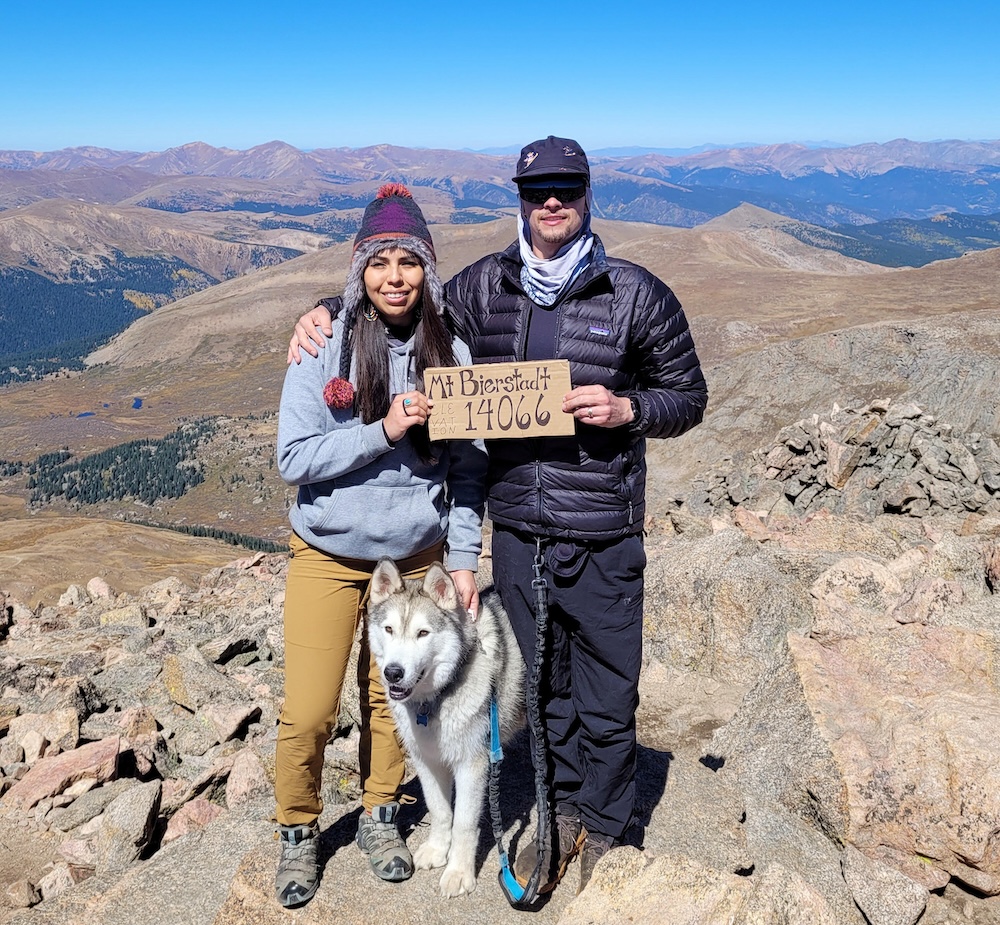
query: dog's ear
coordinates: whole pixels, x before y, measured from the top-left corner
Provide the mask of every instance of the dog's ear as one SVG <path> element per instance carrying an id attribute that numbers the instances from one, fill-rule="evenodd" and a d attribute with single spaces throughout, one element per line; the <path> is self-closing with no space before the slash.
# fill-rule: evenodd
<path id="1" fill-rule="evenodd" d="M 371 603 L 376 605 L 382 602 L 392 594 L 401 591 L 404 586 L 402 578 L 396 565 L 391 559 L 383 558 L 377 564 L 373 572 L 369 589 L 369 598 Z"/>
<path id="2" fill-rule="evenodd" d="M 458 597 L 454 582 L 451 576 L 441 563 L 434 563 L 428 570 L 424 578 L 423 585 L 424 593 L 436 604 L 444 610 L 455 610 L 458 605 Z"/>

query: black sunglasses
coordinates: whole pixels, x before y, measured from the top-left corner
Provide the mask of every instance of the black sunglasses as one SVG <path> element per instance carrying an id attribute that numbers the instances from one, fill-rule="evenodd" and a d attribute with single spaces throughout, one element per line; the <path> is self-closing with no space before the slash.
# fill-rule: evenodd
<path id="1" fill-rule="evenodd" d="M 532 204 L 543 204 L 553 197 L 563 204 L 578 200 L 586 196 L 586 184 L 570 187 L 520 187 L 519 194 L 521 199 Z"/>

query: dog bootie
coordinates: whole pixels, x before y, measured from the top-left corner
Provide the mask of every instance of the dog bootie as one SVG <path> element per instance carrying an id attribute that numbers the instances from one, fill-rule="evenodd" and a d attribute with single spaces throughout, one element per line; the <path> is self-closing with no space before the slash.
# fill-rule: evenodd
<path id="1" fill-rule="evenodd" d="M 399 811 L 399 803 L 395 801 L 373 807 L 371 813 L 362 812 L 358 824 L 357 845 L 368 857 L 371 868 L 380 879 L 393 882 L 399 882 L 410 878 L 415 871 L 412 856 L 398 830 L 397 816 Z"/>
<path id="2" fill-rule="evenodd" d="M 317 823 L 306 825 L 290 826 L 280 825 L 278 831 L 281 847 L 281 854 L 276 876 L 276 898 L 283 907 L 294 907 L 302 905 L 310 900 L 317 890 L 319 881 L 318 853 L 319 831 Z"/>

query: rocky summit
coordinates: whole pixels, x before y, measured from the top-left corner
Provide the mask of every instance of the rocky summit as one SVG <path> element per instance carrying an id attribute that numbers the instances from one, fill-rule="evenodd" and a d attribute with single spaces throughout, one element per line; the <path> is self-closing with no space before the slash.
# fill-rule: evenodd
<path id="1" fill-rule="evenodd" d="M 602 859 L 588 887 L 576 897 L 576 868 L 531 918 L 543 923 L 785 923 L 789 925 L 934 925 L 1000 922 L 1000 492 L 997 444 L 986 435 L 960 432 L 925 408 L 885 401 L 813 416 L 783 427 L 767 445 L 701 475 L 685 498 L 647 524 L 646 627 L 639 728 L 637 821 L 625 843 Z M 479 889 L 468 899 L 441 900 L 435 875 L 422 871 L 403 885 L 377 882 L 352 841 L 358 816 L 357 691 L 347 685 L 338 728 L 326 750 L 321 887 L 312 902 L 294 913 L 279 908 L 271 893 L 278 850 L 271 823 L 273 758 L 283 679 L 282 610 L 286 556 L 258 554 L 212 570 L 192 585 L 170 578 L 133 593 L 119 593 L 99 579 L 68 587 L 57 604 L 30 606 L 0 593 L 0 887 L 12 925 L 309 923 L 524 922 L 496 888 L 497 856 L 486 825 L 479 848 Z M 532 833 L 532 778 L 526 741 L 517 739 L 503 764 L 501 812 L 513 848 Z M 413 846 L 426 836 L 419 784 L 408 781 L 403 829 Z"/>

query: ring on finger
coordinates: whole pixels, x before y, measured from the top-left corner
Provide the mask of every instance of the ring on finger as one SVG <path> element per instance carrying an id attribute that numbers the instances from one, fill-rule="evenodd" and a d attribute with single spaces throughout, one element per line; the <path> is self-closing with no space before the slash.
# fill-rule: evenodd
<path id="1" fill-rule="evenodd" d="M 587 417 L 592 419 L 594 415 L 593 408 L 589 407 L 587 409 Z"/>
<path id="2" fill-rule="evenodd" d="M 412 398 L 405 398 L 403 401 L 403 407 L 404 415 L 409 416 L 409 407 L 412 403 Z"/>

